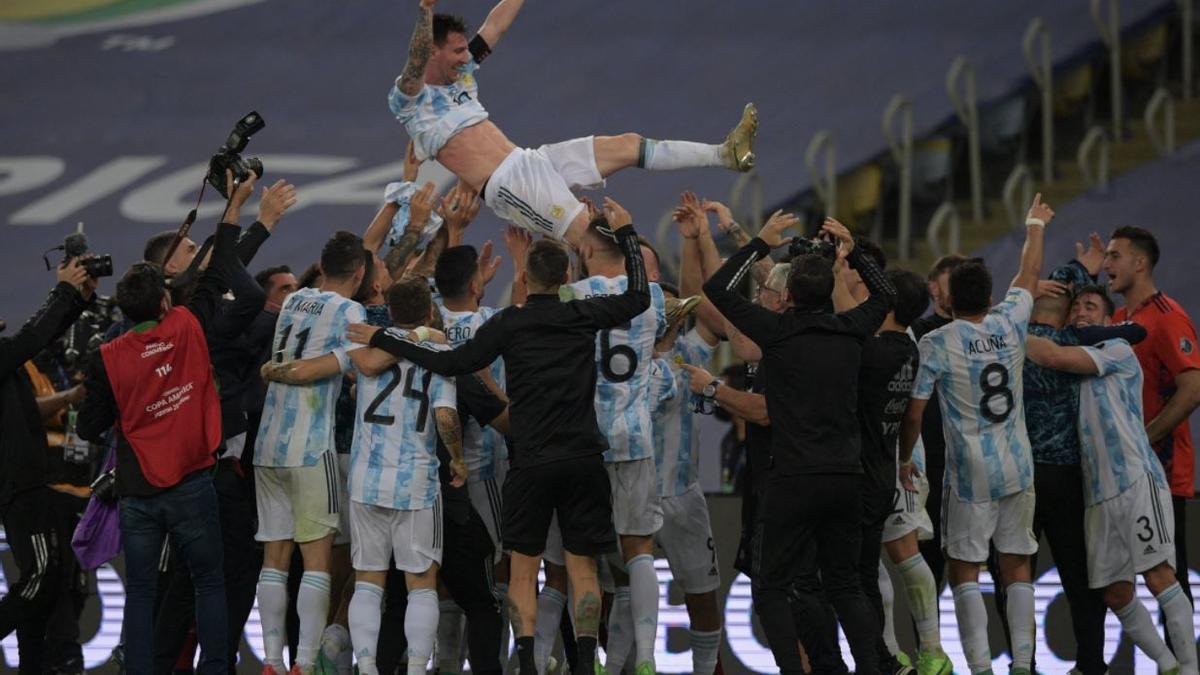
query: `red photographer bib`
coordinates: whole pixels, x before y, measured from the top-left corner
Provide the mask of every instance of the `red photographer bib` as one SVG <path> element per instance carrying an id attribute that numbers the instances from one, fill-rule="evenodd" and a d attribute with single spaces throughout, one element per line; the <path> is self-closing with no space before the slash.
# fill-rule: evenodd
<path id="1" fill-rule="evenodd" d="M 101 347 L 101 353 L 119 410 L 118 427 L 134 451 L 143 474 L 149 484 L 162 488 L 171 487 L 188 475 L 214 463 L 214 452 L 221 440 L 220 408 L 206 339 L 198 321 L 188 310 L 176 306 L 157 325 L 143 332 L 129 332 Z"/>

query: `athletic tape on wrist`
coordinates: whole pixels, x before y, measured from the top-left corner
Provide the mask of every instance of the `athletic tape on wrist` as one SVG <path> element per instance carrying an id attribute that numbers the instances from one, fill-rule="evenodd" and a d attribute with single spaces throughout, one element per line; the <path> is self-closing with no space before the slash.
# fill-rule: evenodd
<path id="1" fill-rule="evenodd" d="M 1047 224 L 1045 221 L 1039 218 L 1033 217 L 1027 217 L 1025 222 L 1027 226 L 1032 225 L 1038 225 L 1043 227 Z"/>

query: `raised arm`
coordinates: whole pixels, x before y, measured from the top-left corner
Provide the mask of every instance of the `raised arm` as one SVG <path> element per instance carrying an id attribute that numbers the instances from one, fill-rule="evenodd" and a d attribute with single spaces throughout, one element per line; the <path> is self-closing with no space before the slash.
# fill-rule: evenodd
<path id="1" fill-rule="evenodd" d="M 1084 375 L 1093 375 L 1098 372 L 1096 363 L 1082 347 L 1062 346 L 1048 339 L 1035 336 L 1029 336 L 1026 341 L 1026 353 L 1028 358 L 1038 365 L 1047 368 Z"/>
<path id="2" fill-rule="evenodd" d="M 525 303 L 528 294 L 523 275 L 527 259 L 528 250 L 532 243 L 532 236 L 528 231 L 509 224 L 505 230 L 503 237 L 513 268 L 513 277 L 511 288 L 510 304 L 519 306 Z"/>
<path id="3" fill-rule="evenodd" d="M 651 304 L 649 283 L 637 233 L 632 224 L 632 216 L 612 198 L 605 197 L 605 215 L 608 223 L 623 252 L 627 279 L 627 288 L 623 294 L 575 301 L 575 305 L 590 319 L 594 327 L 601 329 L 613 328 L 625 323 L 648 309 Z"/>
<path id="4" fill-rule="evenodd" d="M 1023 246 L 1019 270 L 1010 287 L 1023 288 L 1032 294 L 1036 292 L 1037 282 L 1040 276 L 1043 263 L 1044 227 L 1054 218 L 1054 212 L 1048 205 L 1041 203 L 1041 193 L 1035 195 L 1033 203 L 1027 215 L 1026 226 L 1026 238 Z"/>
<path id="5" fill-rule="evenodd" d="M 489 13 L 477 34 L 486 42 L 489 49 L 493 49 L 510 26 L 523 6 L 525 0 L 501 0 Z"/>
<path id="6" fill-rule="evenodd" d="M 404 96 L 412 97 L 416 96 L 424 86 L 424 74 L 427 63 L 431 55 L 433 46 L 433 36 L 432 27 L 433 7 L 436 0 L 421 0 L 419 5 L 418 16 L 410 41 L 407 61 L 401 74 L 396 81 L 396 86 Z"/>
<path id="7" fill-rule="evenodd" d="M 51 291 L 42 307 L 16 334 L 9 338 L 0 339 L 0 376 L 7 377 L 25 362 L 47 347 L 64 332 L 82 312 L 86 305 L 84 293 L 89 300 L 95 285 L 95 280 L 90 278 L 83 266 L 72 259 L 68 264 L 58 269 L 58 283 Z"/>
<path id="8" fill-rule="evenodd" d="M 876 332 L 894 303 L 898 291 L 871 256 L 863 254 L 861 250 L 854 246 L 854 241 L 847 228 L 834 219 L 826 219 L 821 229 L 841 241 L 841 249 L 846 252 L 846 261 L 850 267 L 858 272 L 870 295 L 867 300 L 848 311 L 839 313 L 839 317 L 847 321 L 863 335 L 872 335 Z"/>
<path id="9" fill-rule="evenodd" d="M 703 200 L 702 205 L 703 211 L 715 213 L 718 219 L 717 225 L 738 247 L 742 247 L 749 243 L 751 236 L 741 225 L 734 220 L 730 209 L 722 203 L 709 200 Z M 709 230 L 702 234 L 702 246 L 705 253 L 705 273 L 712 274 L 719 266 L 719 256 L 716 264 L 709 264 L 709 249 L 716 255 L 716 247 Z M 765 282 L 773 266 L 773 262 L 769 260 L 761 260 L 751 268 L 751 276 L 756 283 L 761 285 Z"/>
<path id="10" fill-rule="evenodd" d="M 798 224 L 798 219 L 793 215 L 777 211 L 769 220 L 760 234 L 726 261 L 704 285 L 704 293 L 722 315 L 736 328 L 761 347 L 772 338 L 781 316 L 753 303 L 741 295 L 736 289 L 754 264 L 768 257 L 771 249 L 783 244 L 783 231 Z"/>

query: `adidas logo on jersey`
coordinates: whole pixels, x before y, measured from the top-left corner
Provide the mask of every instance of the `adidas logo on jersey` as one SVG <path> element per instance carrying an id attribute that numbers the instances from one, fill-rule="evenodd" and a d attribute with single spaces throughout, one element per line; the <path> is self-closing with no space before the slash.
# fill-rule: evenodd
<path id="1" fill-rule="evenodd" d="M 903 523 L 903 517 L 901 516 L 896 516 L 894 520 L 892 522 L 893 525 L 902 525 Z"/>
<path id="2" fill-rule="evenodd" d="M 1151 545 L 1147 545 L 1143 551 L 1143 555 L 1147 555 L 1152 554 L 1157 552 L 1155 548 Z"/>
<path id="3" fill-rule="evenodd" d="M 709 576 L 715 577 L 719 576 L 719 572 L 715 566 L 710 569 Z"/>

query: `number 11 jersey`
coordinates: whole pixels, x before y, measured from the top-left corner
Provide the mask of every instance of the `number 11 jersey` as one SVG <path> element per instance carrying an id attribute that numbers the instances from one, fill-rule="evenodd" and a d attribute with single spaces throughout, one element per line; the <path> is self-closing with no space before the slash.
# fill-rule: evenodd
<path id="1" fill-rule="evenodd" d="M 1032 455 L 1025 422 L 1023 399 L 1023 372 L 1026 334 L 1033 303 L 1029 291 L 1013 287 L 1003 300 L 989 311 L 980 324 L 958 319 L 925 335 L 919 343 L 920 365 L 912 393 L 912 398 L 928 400 L 937 389 L 943 419 L 946 448 L 945 481 L 961 500 L 971 502 L 992 501 L 1022 491 L 1033 483 Z"/>
<path id="2" fill-rule="evenodd" d="M 307 385 L 297 386 L 271 382 L 268 387 L 255 448 L 254 462 L 255 466 L 292 467 L 315 465 L 324 453 L 334 451 L 334 409 L 341 386 L 342 377 L 332 377 Z M 361 346 L 350 342 L 346 336 L 349 323 L 367 323 L 363 305 L 335 293 L 305 287 L 290 295 L 284 301 L 277 321 L 272 347 L 272 361 L 282 362 L 322 356 L 331 353 L 336 356 L 344 373 L 352 366 L 347 352 Z"/>

